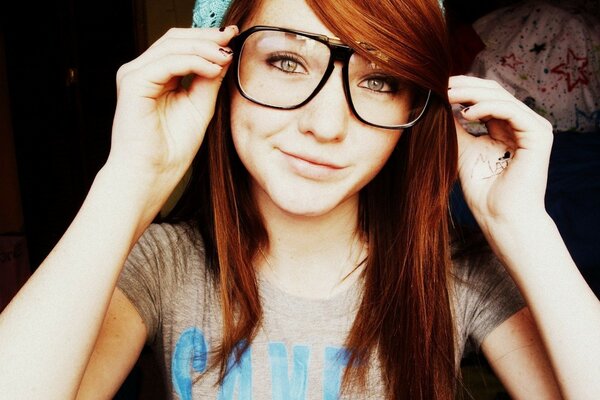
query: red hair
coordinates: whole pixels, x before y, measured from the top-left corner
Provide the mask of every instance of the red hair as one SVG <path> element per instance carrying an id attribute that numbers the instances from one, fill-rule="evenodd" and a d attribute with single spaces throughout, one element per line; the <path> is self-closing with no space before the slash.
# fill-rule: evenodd
<path id="1" fill-rule="evenodd" d="M 447 91 L 450 63 L 444 18 L 436 0 L 330 1 L 307 0 L 308 4 L 326 26 L 346 43 L 367 42 L 383 55 L 376 63 L 419 86 L 433 91 L 426 114 L 415 126 L 405 131 L 392 155 L 382 170 L 360 193 L 360 218 L 357 225 L 368 239 L 369 253 L 363 275 L 364 289 L 361 305 L 345 344 L 350 353 L 350 362 L 344 376 L 344 390 L 362 388 L 371 357 L 379 356 L 383 384 L 389 399 L 453 399 L 455 391 L 457 368 L 455 364 L 454 332 L 449 291 L 450 251 L 448 196 L 457 174 L 457 142 Z M 253 261 L 259 248 L 268 245 L 268 235 L 250 190 L 250 180 L 233 147 L 229 123 L 229 98 L 227 85 L 223 85 L 215 114 L 196 162 L 190 191 L 196 190 L 197 197 L 191 196 L 197 207 L 199 201 L 203 208 L 196 214 L 207 252 L 207 264 L 220 293 L 223 316 L 223 338 L 212 365 L 220 369 L 222 379 L 226 376 L 229 356 L 233 354 L 239 359 L 255 337 L 263 315 Z M 260 6 L 258 0 L 236 0 L 232 5 L 225 22 L 239 24 Z M 357 48 L 366 58 L 373 58 L 373 53 Z"/>

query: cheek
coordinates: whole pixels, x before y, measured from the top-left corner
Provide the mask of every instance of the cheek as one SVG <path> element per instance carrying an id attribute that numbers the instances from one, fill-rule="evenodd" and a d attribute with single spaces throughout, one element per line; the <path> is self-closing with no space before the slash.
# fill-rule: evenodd
<path id="1" fill-rule="evenodd" d="M 360 154 L 356 157 L 362 157 L 366 170 L 368 170 L 369 179 L 372 179 L 383 167 L 389 158 L 399 140 L 401 133 L 399 132 L 384 132 L 380 135 L 370 135 L 369 140 L 365 140 L 358 148 L 362 149 Z"/>
<path id="2" fill-rule="evenodd" d="M 254 130 L 251 118 L 244 118 L 248 114 L 244 110 L 246 107 L 242 99 L 240 101 L 240 95 L 235 92 L 231 94 L 230 115 L 230 123 L 232 138 L 236 149 L 239 155 L 241 149 L 245 148 L 248 138 L 248 133 Z"/>
<path id="3" fill-rule="evenodd" d="M 294 113 L 289 111 L 282 111 L 258 105 L 246 99 L 235 90 L 231 95 L 230 112 L 230 124 L 233 144 L 240 160 L 251 175 L 256 179 L 260 181 L 268 165 L 268 160 L 274 147 L 274 143 L 281 142 L 294 122 Z"/>
<path id="4" fill-rule="evenodd" d="M 239 157 L 243 164 L 249 171 L 253 171 L 253 158 L 251 157 L 255 152 L 252 147 L 257 138 L 252 134 L 260 132 L 260 123 L 262 119 L 260 115 L 261 110 L 255 108 L 252 103 L 245 99 L 236 91 L 231 95 L 230 122 L 232 138 L 235 149 Z"/>
<path id="5" fill-rule="evenodd" d="M 234 89 L 231 94 L 230 113 L 230 124 L 234 143 L 238 152 L 245 152 L 252 142 L 262 138 L 267 138 L 278 133 L 283 131 L 290 123 L 291 117 L 293 113 L 288 112 L 284 112 L 255 104 L 244 98 Z"/>

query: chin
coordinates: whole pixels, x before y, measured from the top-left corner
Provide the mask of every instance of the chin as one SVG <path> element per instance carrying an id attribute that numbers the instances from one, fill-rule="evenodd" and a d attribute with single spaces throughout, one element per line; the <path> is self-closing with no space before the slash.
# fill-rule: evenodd
<path id="1" fill-rule="evenodd" d="M 284 192 L 274 192 L 269 195 L 270 200 L 275 207 L 283 212 L 292 216 L 303 217 L 320 217 L 328 214 L 337 212 L 347 208 L 357 206 L 358 202 L 358 194 L 353 195 L 351 194 L 335 193 L 325 190 L 305 190 L 305 188 L 299 188 L 294 190 L 287 190 Z"/>
<path id="2" fill-rule="evenodd" d="M 301 204 L 298 202 L 292 202 L 294 203 L 281 204 L 277 204 L 279 208 L 287 214 L 292 216 L 303 217 L 320 217 L 326 215 L 336 208 L 333 206 L 324 206 L 312 204 L 306 204 L 308 203 Z"/>

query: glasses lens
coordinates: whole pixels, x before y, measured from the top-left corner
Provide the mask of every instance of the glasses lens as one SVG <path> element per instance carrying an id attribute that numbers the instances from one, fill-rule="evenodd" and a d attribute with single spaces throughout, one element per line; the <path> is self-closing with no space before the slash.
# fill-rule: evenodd
<path id="1" fill-rule="evenodd" d="M 377 64 L 353 53 L 348 65 L 348 81 L 351 99 L 357 114 L 364 120 L 372 124 L 387 127 L 392 127 L 409 124 L 419 118 L 427 103 L 427 91 L 420 89 L 401 79 L 382 70 Z"/>
<path id="2" fill-rule="evenodd" d="M 315 91 L 323 79 L 331 58 L 331 50 L 326 44 L 298 33 L 269 30 L 259 30 L 250 34 L 245 40 L 239 54 L 238 71 L 238 80 L 240 88 L 246 97 L 260 104 L 280 108 L 294 108 L 306 101 Z M 362 120 L 374 125 L 392 128 L 410 124 L 420 117 L 427 103 L 428 93 L 386 72 L 375 63 L 353 53 L 348 62 L 347 75 L 350 100 L 356 113 Z"/>
<path id="3" fill-rule="evenodd" d="M 329 48 L 324 44 L 310 38 L 293 33 L 266 30 L 252 33 L 245 41 L 240 53 L 240 58 L 238 66 L 238 78 L 241 89 L 248 97 L 264 105 L 286 108 L 296 106 L 305 101 L 316 88 L 321 80 L 327 68 L 330 56 Z"/>

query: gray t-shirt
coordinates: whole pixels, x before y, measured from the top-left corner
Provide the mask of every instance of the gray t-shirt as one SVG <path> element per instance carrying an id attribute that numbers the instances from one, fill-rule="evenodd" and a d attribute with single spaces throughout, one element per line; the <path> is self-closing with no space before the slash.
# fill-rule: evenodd
<path id="1" fill-rule="evenodd" d="M 239 363 L 232 368 L 222 385 L 216 385 L 217 378 L 215 369 L 207 370 L 208 355 L 221 341 L 221 313 L 219 296 L 204 264 L 204 247 L 198 231 L 188 224 L 152 224 L 140 239 L 129 256 L 117 285 L 136 307 L 148 330 L 147 343 L 153 348 L 165 377 L 167 391 L 172 399 L 220 399 L 326 400 L 339 398 L 341 379 L 346 359 L 343 344 L 356 314 L 360 290 L 360 281 L 344 292 L 327 299 L 307 299 L 288 294 L 266 280 L 259 281 L 264 318 L 258 333 Z M 488 333 L 525 305 L 513 282 L 496 259 L 491 254 L 471 262 L 455 263 L 453 270 L 455 278 L 453 297 L 457 339 L 457 367 L 466 346 L 477 349 Z M 343 398 L 383 398 L 383 388 L 380 383 L 378 362 L 374 356 L 370 370 L 366 392 Z"/>

